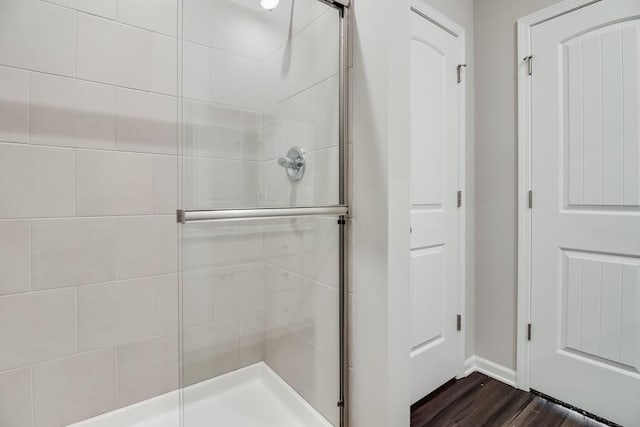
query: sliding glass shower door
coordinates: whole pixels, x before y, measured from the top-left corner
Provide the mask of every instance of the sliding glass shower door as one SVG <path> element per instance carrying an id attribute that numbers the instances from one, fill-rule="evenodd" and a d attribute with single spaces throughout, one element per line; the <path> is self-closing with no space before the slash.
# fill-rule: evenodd
<path id="1" fill-rule="evenodd" d="M 186 0 L 182 1 L 180 185 L 181 283 L 181 411 L 183 426 L 337 426 L 341 423 L 344 365 L 343 324 L 344 284 L 344 220 L 348 210 L 344 206 L 344 54 L 342 8 L 317 0 Z"/>

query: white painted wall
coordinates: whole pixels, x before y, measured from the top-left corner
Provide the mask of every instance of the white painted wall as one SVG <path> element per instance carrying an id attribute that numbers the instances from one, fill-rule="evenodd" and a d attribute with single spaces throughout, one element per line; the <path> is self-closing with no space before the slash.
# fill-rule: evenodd
<path id="1" fill-rule="evenodd" d="M 475 28 L 474 35 L 476 64 L 475 68 L 476 88 L 475 98 L 476 108 L 476 141 L 475 172 L 476 202 L 475 281 L 476 285 L 475 342 L 476 355 L 511 369 L 515 368 L 516 348 L 517 200 L 517 141 L 516 34 L 516 19 L 558 2 L 557 0 L 475 0 L 474 16 Z"/>
<path id="2" fill-rule="evenodd" d="M 353 216 L 351 240 L 354 250 L 351 264 L 352 280 L 352 332 L 350 389 L 352 426 L 409 426 L 409 333 L 409 257 L 409 169 L 407 165 L 409 150 L 409 42 L 408 6 L 402 9 L 396 0 L 355 0 L 353 4 L 353 82 L 354 86 L 353 145 Z"/>

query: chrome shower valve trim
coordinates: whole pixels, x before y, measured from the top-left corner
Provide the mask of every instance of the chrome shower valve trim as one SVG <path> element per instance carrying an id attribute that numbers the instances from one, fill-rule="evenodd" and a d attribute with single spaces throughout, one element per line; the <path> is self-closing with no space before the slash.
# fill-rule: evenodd
<path id="1" fill-rule="evenodd" d="M 294 146 L 289 149 L 286 156 L 278 158 L 278 164 L 286 169 L 288 178 L 292 181 L 299 181 L 304 175 L 306 164 L 306 159 L 304 151 L 301 148 Z"/>

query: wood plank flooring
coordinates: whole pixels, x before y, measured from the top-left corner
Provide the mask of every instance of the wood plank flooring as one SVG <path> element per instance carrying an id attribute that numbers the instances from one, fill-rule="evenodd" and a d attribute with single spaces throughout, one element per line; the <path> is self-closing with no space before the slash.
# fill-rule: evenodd
<path id="1" fill-rule="evenodd" d="M 476 372 L 463 379 L 448 383 L 411 407 L 411 427 L 435 427 L 445 426 L 468 427 L 490 426 L 519 427 L 576 427 L 580 426 L 601 427 L 605 425 L 535 395 L 516 389 L 480 373 Z"/>

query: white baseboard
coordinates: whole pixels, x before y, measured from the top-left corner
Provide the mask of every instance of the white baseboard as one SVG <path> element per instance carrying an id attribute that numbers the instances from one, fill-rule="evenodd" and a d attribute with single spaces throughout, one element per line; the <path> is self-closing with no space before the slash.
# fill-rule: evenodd
<path id="1" fill-rule="evenodd" d="M 517 387 L 516 375 L 516 371 L 505 367 L 489 360 L 476 356 L 472 356 L 466 360 L 464 364 L 464 375 L 466 376 L 474 372 L 479 372 L 513 387 Z"/>
<path id="2" fill-rule="evenodd" d="M 465 360 L 463 369 L 464 371 L 464 377 L 465 377 L 476 371 L 476 367 L 475 362 L 476 356 L 472 356 Z"/>

